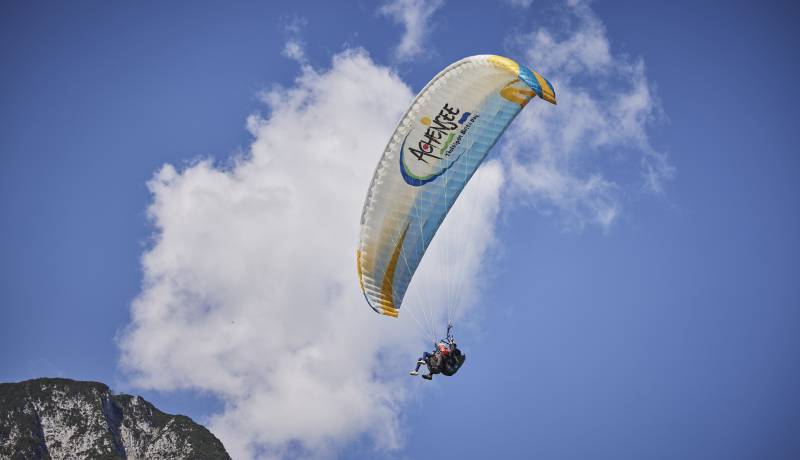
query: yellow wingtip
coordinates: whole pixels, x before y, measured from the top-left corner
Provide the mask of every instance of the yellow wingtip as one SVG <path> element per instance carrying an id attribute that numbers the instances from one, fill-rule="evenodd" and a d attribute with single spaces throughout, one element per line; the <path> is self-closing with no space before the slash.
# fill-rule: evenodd
<path id="1" fill-rule="evenodd" d="M 487 60 L 491 63 L 496 67 L 507 71 L 516 77 L 519 73 L 519 64 L 515 61 L 511 59 L 501 56 L 497 55 L 491 55 Z"/>

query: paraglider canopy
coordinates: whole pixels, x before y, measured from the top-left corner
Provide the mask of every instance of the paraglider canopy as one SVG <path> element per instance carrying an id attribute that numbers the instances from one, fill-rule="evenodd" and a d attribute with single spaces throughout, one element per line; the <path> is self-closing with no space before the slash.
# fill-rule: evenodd
<path id="1" fill-rule="evenodd" d="M 362 291 L 370 307 L 381 314 L 397 318 L 410 281 L 442 221 L 491 148 L 518 113 L 536 96 L 555 105 L 556 99 L 552 85 L 538 73 L 505 57 L 493 55 L 480 55 L 463 59 L 447 67 L 429 82 L 412 103 L 392 135 L 375 170 L 365 201 L 361 218 L 361 232 L 357 258 L 358 276 Z"/>

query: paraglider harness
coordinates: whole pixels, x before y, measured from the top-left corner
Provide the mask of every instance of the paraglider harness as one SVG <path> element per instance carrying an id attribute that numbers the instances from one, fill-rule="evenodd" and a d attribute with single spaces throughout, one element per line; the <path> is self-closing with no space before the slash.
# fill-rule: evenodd
<path id="1" fill-rule="evenodd" d="M 433 354 L 426 354 L 425 361 L 428 368 L 431 374 L 436 374 L 440 373 L 447 376 L 452 376 L 458 371 L 465 361 L 465 356 L 457 346 L 455 341 L 450 332 L 453 326 L 448 324 L 446 339 L 435 343 L 435 349 Z M 445 354 L 438 347 L 438 343 L 444 343 L 448 348 L 449 352 Z"/>

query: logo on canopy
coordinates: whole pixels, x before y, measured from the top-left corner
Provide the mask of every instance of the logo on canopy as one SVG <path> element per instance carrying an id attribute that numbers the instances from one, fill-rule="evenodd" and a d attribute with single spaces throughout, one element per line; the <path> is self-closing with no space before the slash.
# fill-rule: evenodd
<path id="1" fill-rule="evenodd" d="M 418 127 L 410 131 L 403 140 L 400 153 L 400 169 L 404 179 L 409 185 L 420 186 L 432 181 L 446 172 L 458 159 L 463 151 L 454 157 L 453 152 L 478 116 L 451 106 L 447 102 L 433 119 L 427 116 L 421 117 L 420 122 L 423 128 Z M 416 161 L 408 158 L 410 154 Z"/>

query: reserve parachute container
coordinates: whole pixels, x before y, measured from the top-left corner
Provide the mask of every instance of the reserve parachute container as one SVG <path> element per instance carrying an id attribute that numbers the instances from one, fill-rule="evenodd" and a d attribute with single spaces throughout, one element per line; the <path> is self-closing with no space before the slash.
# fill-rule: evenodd
<path id="1" fill-rule="evenodd" d="M 409 283 L 442 221 L 489 151 L 522 108 L 536 96 L 555 105 L 556 101 L 553 86 L 538 73 L 507 58 L 494 55 L 480 55 L 466 58 L 452 64 L 435 76 L 418 95 L 392 135 L 375 170 L 363 208 L 359 247 L 357 251 L 357 270 L 361 288 L 370 307 L 378 313 L 393 317 L 398 316 Z"/>

